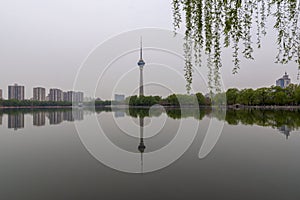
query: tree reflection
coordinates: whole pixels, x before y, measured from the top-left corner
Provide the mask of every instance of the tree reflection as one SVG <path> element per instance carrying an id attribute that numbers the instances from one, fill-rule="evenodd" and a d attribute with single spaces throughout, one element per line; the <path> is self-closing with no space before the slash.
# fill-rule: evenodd
<path id="1" fill-rule="evenodd" d="M 114 112 L 115 117 L 125 117 L 125 115 L 136 118 L 144 119 L 146 117 L 159 117 L 164 114 L 175 120 L 190 117 L 201 121 L 205 116 L 209 118 L 215 118 L 221 121 L 225 121 L 230 125 L 256 125 L 266 127 L 271 127 L 277 129 L 288 138 L 290 132 L 299 129 L 300 125 L 300 110 L 278 110 L 256 109 L 242 109 L 238 110 L 234 109 L 227 109 L 225 118 L 223 117 L 223 112 L 222 108 L 201 108 L 200 110 L 191 108 L 180 108 L 166 107 L 164 108 L 159 107 L 155 108 L 139 108 L 117 109 L 112 110 L 111 108 L 98 108 L 94 111 L 98 114 L 105 112 Z M 2 119 L 4 115 L 8 115 L 8 127 L 15 128 L 23 128 L 24 124 L 23 119 L 24 114 L 29 114 L 33 116 L 33 125 L 38 126 L 43 126 L 47 124 L 44 117 L 48 117 L 50 125 L 54 124 L 58 124 L 64 121 L 68 121 L 83 120 L 85 115 L 89 113 L 89 110 L 81 109 L 76 110 L 68 109 L 2 109 L 0 112 L 0 126 L 2 123 Z"/>

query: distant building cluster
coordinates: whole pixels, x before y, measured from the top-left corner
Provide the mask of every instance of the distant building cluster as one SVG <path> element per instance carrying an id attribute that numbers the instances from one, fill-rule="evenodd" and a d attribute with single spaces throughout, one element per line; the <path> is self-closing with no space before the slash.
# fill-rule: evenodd
<path id="1" fill-rule="evenodd" d="M 79 103 L 83 102 L 84 98 L 84 94 L 83 92 L 69 91 L 65 92 L 60 89 L 55 88 L 51 88 L 48 95 L 46 95 L 46 89 L 42 87 L 36 87 L 34 88 L 33 89 L 33 95 L 32 100 L 41 101 L 56 101 L 54 102 L 61 101 L 77 102 Z M 17 84 L 12 85 L 8 86 L 8 98 L 9 100 L 13 99 L 20 100 L 24 100 L 25 98 L 25 87 Z M 0 99 L 3 99 L 3 94 L 1 88 L 0 91 Z"/>
<path id="2" fill-rule="evenodd" d="M 276 86 L 278 86 L 282 88 L 286 88 L 291 82 L 291 80 L 286 72 L 285 73 L 281 79 L 280 77 L 277 81 L 276 79 Z"/>
<path id="3" fill-rule="evenodd" d="M 61 101 L 78 102 L 83 102 L 84 97 L 84 93 L 83 92 L 79 92 L 71 91 L 63 92 L 62 90 L 55 88 L 53 88 L 49 90 L 49 94 L 46 98 L 47 100 L 52 101 Z"/>
<path id="4" fill-rule="evenodd" d="M 63 92 L 63 100 L 66 101 L 81 102 L 83 102 L 84 95 L 83 92 L 78 92 L 70 91 L 66 91 L 68 92 Z"/>
<path id="5" fill-rule="evenodd" d="M 115 94 L 115 99 L 114 97 L 115 101 L 120 102 L 125 100 L 125 95 L 121 94 Z"/>

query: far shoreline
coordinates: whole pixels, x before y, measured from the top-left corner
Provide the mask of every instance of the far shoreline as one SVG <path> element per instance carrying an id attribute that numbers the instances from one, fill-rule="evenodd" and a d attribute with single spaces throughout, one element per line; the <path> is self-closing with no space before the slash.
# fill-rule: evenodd
<path id="1" fill-rule="evenodd" d="M 0 109 L 46 109 L 61 108 L 72 108 L 72 106 L 0 106 Z"/>
<path id="2" fill-rule="evenodd" d="M 147 109 L 152 107 L 154 106 L 138 106 L 118 105 L 111 105 L 91 106 L 80 106 L 80 107 L 69 105 L 67 106 L 0 106 L 0 109 L 62 109 L 67 108 L 65 109 L 80 108 L 108 108 L 125 109 L 129 108 L 138 109 Z M 257 106 L 243 105 L 237 105 L 217 106 L 207 106 L 201 105 L 197 108 L 224 108 L 232 110 L 254 109 L 271 110 L 300 110 L 300 105 L 294 106 L 288 105 L 290 106 L 284 105 L 286 106 L 274 105 Z M 191 106 L 189 105 L 181 106 L 161 105 L 157 104 L 157 108 L 162 107 L 168 109 L 181 109 L 179 108 L 186 109 L 192 109 L 197 107 L 198 106 Z"/>

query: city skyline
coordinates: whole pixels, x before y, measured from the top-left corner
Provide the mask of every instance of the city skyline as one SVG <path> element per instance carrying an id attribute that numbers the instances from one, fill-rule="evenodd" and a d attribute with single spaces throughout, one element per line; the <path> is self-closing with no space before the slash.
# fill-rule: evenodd
<path id="1" fill-rule="evenodd" d="M 47 89 L 41 86 L 35 87 L 32 88 L 33 92 L 33 95 L 29 98 L 25 98 L 26 91 L 26 87 L 24 85 L 20 85 L 20 84 L 15 83 L 12 85 L 8 85 L 7 96 L 7 98 L 4 97 L 2 88 L 0 88 L 0 99 L 7 100 L 13 99 L 20 100 L 26 100 L 47 101 L 70 101 L 83 102 L 84 97 L 84 93 L 80 91 L 74 91 L 70 90 L 64 91 L 58 88 L 50 88 L 48 89 L 49 93 L 46 93 Z"/>
<path id="2" fill-rule="evenodd" d="M 48 94 L 46 93 L 47 89 L 47 88 L 40 86 L 36 87 L 33 87 L 33 95 L 29 98 L 23 98 L 30 100 L 30 99 L 34 100 L 43 101 L 73 101 L 70 99 L 74 99 L 74 101 L 79 102 L 83 102 L 84 98 L 84 97 L 88 98 L 97 99 L 101 97 L 96 97 L 84 96 L 84 92 L 78 91 L 66 90 L 62 90 L 58 88 L 48 88 L 49 93 Z M 300 84 L 298 83 L 292 82 L 287 72 L 285 72 L 281 78 L 277 78 L 271 86 L 278 86 L 282 88 L 286 88 L 289 84 Z M 139 65 L 140 71 L 139 96 L 140 94 L 141 96 L 141 90 L 144 93 L 144 89 L 140 90 L 142 85 L 143 86 L 142 76 L 141 75 L 142 71 L 140 66 Z M 115 99 L 116 101 L 120 101 L 120 99 L 121 95 L 125 100 L 126 95 L 122 94 L 117 94 L 117 92 L 111 100 Z M 4 91 L 1 87 L 0 89 L 0 99 L 10 99 L 4 97 Z M 20 86 L 20 84 L 15 83 L 14 86 Z M 36 89 L 37 91 L 38 94 L 34 94 Z M 40 92 L 44 94 L 41 96 Z M 264 87 L 270 87 L 268 86 L 261 86 Z M 39 96 L 36 99 L 35 96 Z M 238 88 L 241 89 L 246 89 L 244 88 Z M 24 90 L 25 92 L 25 87 L 24 85 Z M 26 93 L 24 92 L 24 96 Z M 9 93 L 8 91 L 7 94 Z M 153 94 L 148 94 L 151 95 Z M 49 99 L 46 98 L 48 97 Z"/>

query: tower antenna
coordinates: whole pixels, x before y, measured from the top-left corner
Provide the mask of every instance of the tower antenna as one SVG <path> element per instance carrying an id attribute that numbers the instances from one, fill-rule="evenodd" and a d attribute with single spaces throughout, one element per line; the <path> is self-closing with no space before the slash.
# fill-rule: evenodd
<path id="1" fill-rule="evenodd" d="M 142 61 L 142 35 L 140 38 L 140 58 Z"/>

